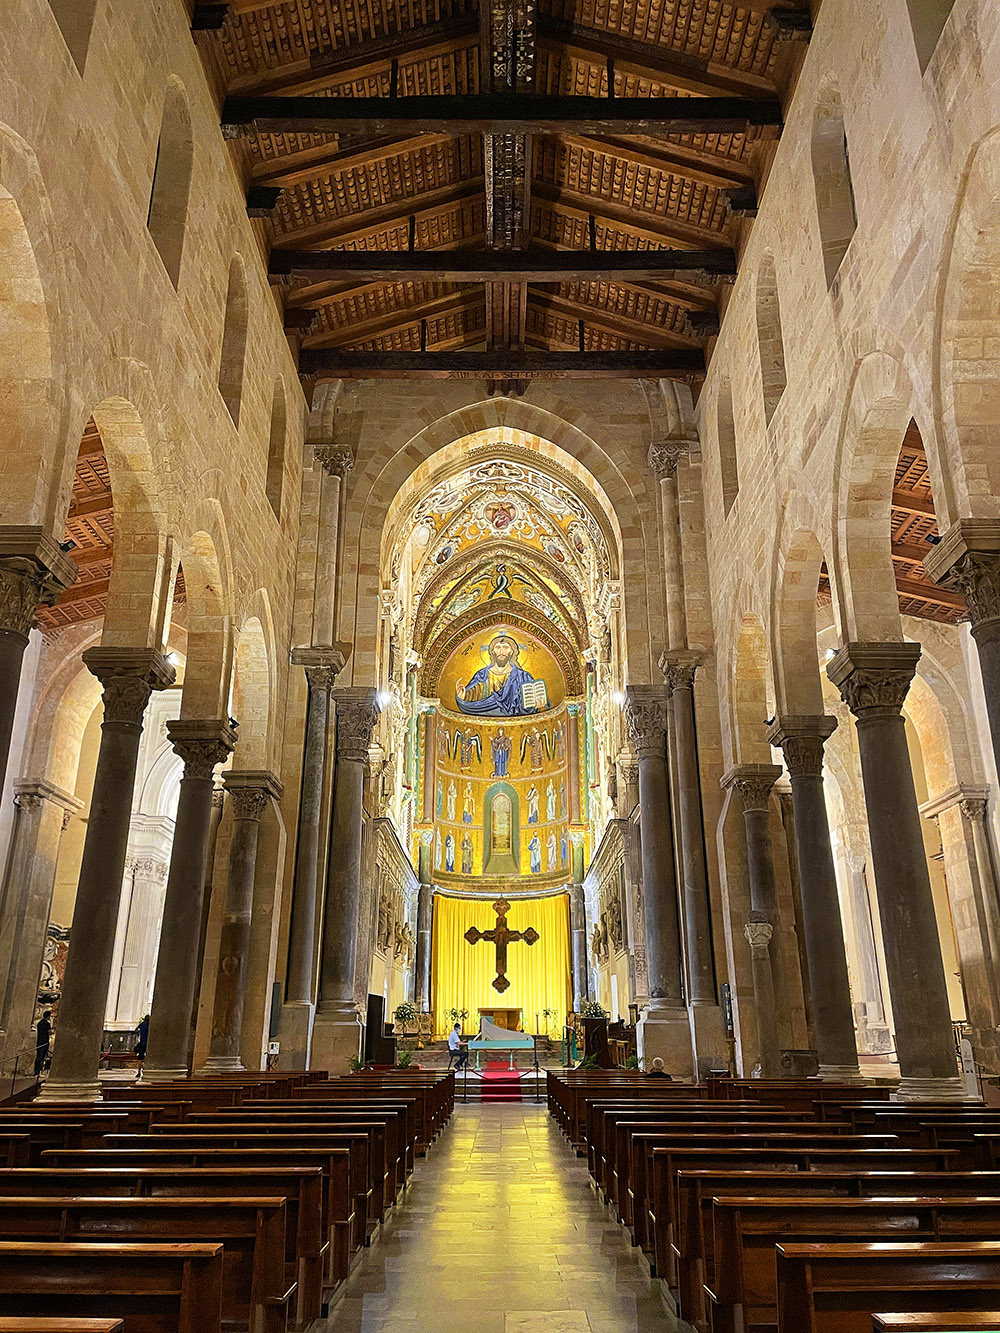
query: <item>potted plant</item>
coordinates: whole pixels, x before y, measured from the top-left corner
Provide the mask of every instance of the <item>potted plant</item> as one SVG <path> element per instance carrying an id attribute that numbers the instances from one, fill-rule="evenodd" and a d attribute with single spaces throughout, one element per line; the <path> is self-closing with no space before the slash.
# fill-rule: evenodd
<path id="1" fill-rule="evenodd" d="M 581 1015 L 586 1018 L 607 1019 L 610 1015 L 597 1000 L 588 1000 L 583 1005 L 581 1011 Z"/>
<path id="2" fill-rule="evenodd" d="M 408 1025 L 416 1021 L 418 1015 L 415 1005 L 408 1001 L 402 1001 L 393 1012 L 393 1017 L 402 1030 L 402 1035 L 398 1044 L 398 1051 L 396 1064 L 397 1068 L 409 1068 L 413 1058 L 413 1051 L 416 1044 L 415 1038 L 411 1038 L 407 1031 Z"/>

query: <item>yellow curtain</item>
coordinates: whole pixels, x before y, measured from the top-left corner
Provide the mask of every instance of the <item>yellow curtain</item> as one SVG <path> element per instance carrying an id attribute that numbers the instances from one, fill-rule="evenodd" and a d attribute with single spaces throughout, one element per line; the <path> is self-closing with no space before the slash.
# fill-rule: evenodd
<path id="1" fill-rule="evenodd" d="M 543 1031 L 542 1009 L 555 1010 L 555 1019 L 549 1021 L 554 1033 L 560 1030 L 571 1003 L 569 924 L 569 897 L 564 893 L 533 899 L 512 900 L 507 919 L 509 930 L 525 930 L 532 925 L 540 937 L 532 947 L 521 941 L 508 945 L 508 989 L 501 994 L 491 986 L 496 973 L 494 944 L 483 939 L 471 946 L 463 937 L 470 925 L 486 932 L 497 924 L 492 900 L 462 899 L 437 893 L 434 898 L 432 996 L 436 1033 L 446 1032 L 451 1025 L 444 1012 L 451 1007 L 468 1010 L 468 1028 L 476 1029 L 479 1008 L 521 1008 L 525 1031 L 533 1030 L 537 1013 Z"/>

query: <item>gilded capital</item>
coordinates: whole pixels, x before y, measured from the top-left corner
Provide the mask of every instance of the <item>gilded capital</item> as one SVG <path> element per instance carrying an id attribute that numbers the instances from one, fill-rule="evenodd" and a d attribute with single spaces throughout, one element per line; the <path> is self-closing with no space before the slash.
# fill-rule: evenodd
<path id="1" fill-rule="evenodd" d="M 639 759 L 650 756 L 663 757 L 665 753 L 667 716 L 667 702 L 666 691 L 661 687 L 649 685 L 627 687 L 623 711 L 630 744 Z"/>
<path id="2" fill-rule="evenodd" d="M 895 716 L 899 715 L 913 679 L 921 652 L 920 645 L 910 642 L 895 641 L 886 643 L 850 643 L 840 649 L 827 666 L 827 676 L 839 690 L 850 711 L 859 719 Z"/>

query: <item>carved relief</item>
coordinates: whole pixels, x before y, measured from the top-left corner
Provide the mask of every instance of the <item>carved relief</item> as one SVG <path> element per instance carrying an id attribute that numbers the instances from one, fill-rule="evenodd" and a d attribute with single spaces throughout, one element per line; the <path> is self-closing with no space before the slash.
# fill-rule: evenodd
<path id="1" fill-rule="evenodd" d="M 341 759 L 358 762 L 366 762 L 380 711 L 374 697 L 362 698 L 346 698 L 341 695 L 336 698 L 337 740 L 337 752 Z"/>
<path id="2" fill-rule="evenodd" d="M 239 787 L 227 787 L 231 797 L 234 818 L 238 820 L 246 820 L 255 821 L 260 819 L 266 808 L 270 794 L 266 787 Z"/>
<path id="3" fill-rule="evenodd" d="M 623 707 L 623 712 L 631 746 L 639 758 L 647 756 L 664 756 L 667 716 L 666 698 L 652 694 L 640 694 L 637 690 L 628 689 Z"/>
<path id="4" fill-rule="evenodd" d="M 333 445 L 320 445 L 315 447 L 314 454 L 317 461 L 328 475 L 343 479 L 354 465 L 354 455 L 352 450 L 348 447 Z"/>
<path id="5" fill-rule="evenodd" d="M 961 593 L 966 602 L 972 625 L 976 626 L 986 621 L 1000 617 L 1000 555 L 978 552 L 966 552 L 951 568 L 941 583 Z"/>

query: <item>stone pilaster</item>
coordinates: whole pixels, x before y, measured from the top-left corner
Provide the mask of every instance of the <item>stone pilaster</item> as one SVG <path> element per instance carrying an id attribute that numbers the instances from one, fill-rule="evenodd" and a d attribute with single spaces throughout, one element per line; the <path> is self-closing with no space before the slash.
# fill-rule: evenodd
<path id="1" fill-rule="evenodd" d="M 415 990 L 415 1002 L 418 1012 L 425 1013 L 430 1011 L 432 948 L 433 907 L 434 890 L 431 881 L 431 846 L 433 839 L 433 829 L 420 831 L 419 849 L 419 880 L 414 972 Z"/>
<path id="2" fill-rule="evenodd" d="M 681 537 L 677 485 L 677 470 L 679 461 L 688 451 L 692 442 L 684 439 L 667 438 L 651 444 L 648 455 L 649 468 L 659 480 L 663 534 L 668 650 L 684 650 L 687 646 L 687 634 Z"/>
<path id="3" fill-rule="evenodd" d="M 271 800 L 280 800 L 283 788 L 276 777 L 267 771 L 237 770 L 226 774 L 224 782 L 232 804 L 233 824 L 226 897 L 220 940 L 210 1052 L 204 1067 L 205 1072 L 238 1072 L 244 1068 L 241 1057 L 242 1025 L 249 971 L 253 899 L 260 820 Z"/>
<path id="4" fill-rule="evenodd" d="M 347 1058 L 358 1053 L 362 1026 L 355 998 L 356 954 L 362 896 L 362 833 L 365 769 L 380 710 L 374 688 L 356 687 L 333 691 L 337 722 L 337 757 L 320 971 L 319 998 L 314 1026 L 311 1066 L 342 1074 Z"/>
<path id="5" fill-rule="evenodd" d="M 637 757 L 646 955 L 649 984 L 650 1003 L 639 1022 L 640 1055 L 647 1060 L 659 1055 L 669 1072 L 689 1078 L 693 1071 L 690 1035 L 683 999 L 680 940 L 666 761 L 667 698 L 664 686 L 627 686 L 624 713 L 630 744 Z"/>
<path id="6" fill-rule="evenodd" d="M 339 533 L 342 504 L 343 482 L 354 463 L 352 450 L 332 444 L 317 445 L 314 454 L 324 473 L 321 486 L 314 597 L 312 640 L 314 644 L 332 644 L 335 636 Z"/>
<path id="7" fill-rule="evenodd" d="M 328 744 L 330 693 L 346 661 L 343 653 L 334 647 L 295 648 L 291 655 L 291 662 L 304 668 L 308 686 L 307 709 L 285 995 L 280 1022 L 281 1066 L 287 1069 L 307 1069 L 314 1009 L 314 986 L 322 849 L 323 843 L 321 825 Z"/>
<path id="8" fill-rule="evenodd" d="M 906 642 L 851 643 L 840 649 L 827 666 L 827 673 L 855 717 L 873 863 L 901 1075 L 900 1096 L 907 1099 L 963 1099 L 963 1084 L 956 1071 L 956 1060 L 938 931 L 903 720 L 901 711 L 920 657 L 920 645 Z"/>
<path id="9" fill-rule="evenodd" d="M 823 755 L 825 742 L 838 725 L 834 716 L 782 716 L 777 719 L 767 735 L 771 745 L 782 748 L 791 783 L 791 798 L 800 881 L 804 937 L 820 1076 L 835 1081 L 858 1081 L 861 1077 L 858 1064 L 846 951 L 823 781 Z"/>
<path id="10" fill-rule="evenodd" d="M 0 527 L 0 788 L 6 774 L 24 651 L 39 607 L 53 604 L 65 589 L 76 580 L 76 566 L 56 542 L 37 526 L 8 525 Z"/>
<path id="11" fill-rule="evenodd" d="M 129 830 L 132 797 L 144 714 L 152 690 L 169 687 L 175 679 L 174 669 L 162 654 L 152 649 L 130 650 L 97 646 L 83 653 L 83 662 L 103 685 L 104 717 L 71 932 L 50 1076 L 41 1095 L 44 1100 L 99 1099 L 98 1067 Z"/>
<path id="12" fill-rule="evenodd" d="M 147 1081 L 166 1081 L 187 1076 L 191 1014 L 200 972 L 200 942 L 206 874 L 212 828 L 212 802 L 215 768 L 226 762 L 236 742 L 235 730 L 227 719 L 206 720 L 183 718 L 166 723 L 169 740 L 184 764 L 177 809 L 155 975 L 147 1052 L 143 1073 Z"/>
<path id="13" fill-rule="evenodd" d="M 945 533 L 938 544 L 932 547 L 923 562 L 927 572 L 935 581 L 962 593 L 969 613 L 971 633 L 977 645 L 994 755 L 1000 773 L 1000 521 L 993 519 L 967 519 L 960 520 Z"/>
<path id="14" fill-rule="evenodd" d="M 743 930 L 751 951 L 751 969 L 757 1019 L 761 1072 L 761 1077 L 768 1079 L 779 1079 L 782 1073 L 780 1053 L 780 1044 L 777 1027 L 777 1015 L 770 954 L 770 945 L 773 933 L 773 927 L 763 912 L 751 910 Z"/>
<path id="15" fill-rule="evenodd" d="M 573 1011 L 579 1013 L 588 996 L 586 918 L 584 889 L 582 883 L 575 883 L 570 890 L 571 971 L 572 981 Z"/>

